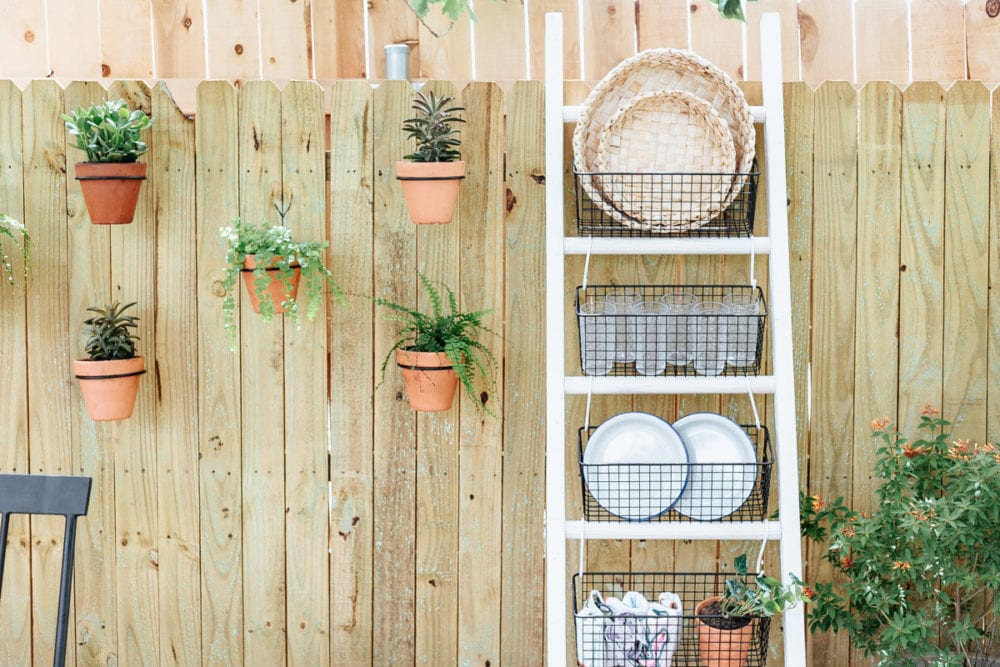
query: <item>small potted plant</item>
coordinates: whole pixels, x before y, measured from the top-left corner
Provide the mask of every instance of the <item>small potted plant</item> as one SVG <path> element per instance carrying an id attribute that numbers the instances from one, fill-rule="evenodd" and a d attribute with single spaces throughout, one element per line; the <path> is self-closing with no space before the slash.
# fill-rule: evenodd
<path id="1" fill-rule="evenodd" d="M 785 585 L 776 579 L 759 574 L 753 577 L 754 584 L 750 585 L 751 578 L 747 570 L 747 559 L 744 553 L 734 560 L 735 576 L 726 579 L 723 595 L 710 597 L 699 603 L 695 609 L 696 625 L 698 629 L 700 658 L 707 667 L 744 667 L 751 644 L 754 618 L 769 618 L 788 609 L 801 601 L 809 602 L 813 593 L 794 574 L 790 575 L 792 584 Z"/>
<path id="2" fill-rule="evenodd" d="M 846 507 L 841 498 L 828 502 L 816 496 L 802 496 L 802 535 L 819 543 L 837 575 L 830 581 L 815 584 L 816 595 L 810 616 L 811 631 L 846 631 L 854 648 L 882 665 L 934 666 L 995 665 L 997 629 L 1000 621 L 1000 446 L 953 440 L 937 410 L 927 405 L 922 413 L 916 437 L 911 440 L 892 427 L 888 417 L 871 422 L 876 445 L 875 476 L 881 481 L 872 510 L 863 514 Z"/>
<path id="3" fill-rule="evenodd" d="M 393 311 L 390 319 L 400 323 L 397 339 L 388 352 L 381 366 L 382 381 L 384 381 L 386 369 L 395 352 L 396 363 L 402 370 L 411 406 L 417 411 L 443 411 L 451 407 L 457 386 L 460 382 L 468 396 L 477 407 L 495 416 L 475 387 L 474 382 L 477 378 L 485 380 L 491 393 L 495 388 L 494 372 L 497 366 L 495 356 L 476 337 L 481 333 L 494 333 L 482 322 L 489 309 L 464 313 L 459 311 L 455 294 L 449 287 L 443 285 L 448 308 L 445 313 L 442 296 L 434 282 L 418 272 L 419 278 L 430 300 L 431 308 L 429 313 L 423 313 L 415 309 L 375 297 L 374 302 Z"/>
<path id="4" fill-rule="evenodd" d="M 465 164 L 458 150 L 460 143 L 455 125 L 465 120 L 455 114 L 465 109 L 453 104 L 455 98 L 448 96 L 436 96 L 432 91 L 425 95 L 418 90 L 412 106 L 417 115 L 404 121 L 403 129 L 407 136 L 416 141 L 416 150 L 396 163 L 396 177 L 401 183 L 411 219 L 415 224 L 449 223 L 454 215 L 460 181 L 465 177 Z"/>
<path id="5" fill-rule="evenodd" d="M 18 250 L 23 260 L 24 278 L 26 283 L 28 278 L 30 265 L 30 252 L 31 242 L 30 237 L 23 224 L 16 220 L 4 214 L 0 214 L 0 261 L 8 283 L 13 286 L 16 281 L 13 269 L 11 253 L 6 247 L 7 243 L 13 244 L 14 249 Z"/>
<path id="6" fill-rule="evenodd" d="M 62 116 L 69 134 L 76 139 L 73 146 L 86 153 L 87 160 L 75 164 L 76 179 L 80 181 L 91 222 L 97 224 L 124 224 L 132 222 L 142 181 L 146 179 L 147 165 L 136 160 L 149 149 L 141 139 L 141 132 L 150 126 L 152 120 L 140 109 L 130 110 L 122 99 L 92 105 L 87 108 L 80 107 L 71 114 Z"/>
<path id="7" fill-rule="evenodd" d="M 103 308 L 91 307 L 86 310 L 95 314 L 84 321 L 85 349 L 88 358 L 73 360 L 75 377 L 79 379 L 82 393 L 89 413 L 94 421 L 110 421 L 126 419 L 131 416 L 136 398 L 140 376 L 144 373 L 144 358 L 136 355 L 135 343 L 140 339 L 134 332 L 138 325 L 138 316 L 124 314 L 135 302 L 122 305 L 117 301 Z"/>
<path id="8" fill-rule="evenodd" d="M 226 264 L 222 286 L 225 292 L 223 303 L 224 323 L 234 351 L 236 327 L 235 318 L 236 300 L 235 291 L 237 276 L 241 275 L 253 309 L 267 323 L 277 314 L 284 314 L 297 322 L 300 310 L 297 297 L 300 280 L 305 282 L 305 317 L 311 321 L 317 316 L 322 302 L 324 285 L 329 284 L 337 299 L 343 299 L 343 293 L 333 280 L 330 270 L 323 263 L 323 253 L 328 244 L 324 241 L 294 241 L 290 228 L 262 223 L 257 225 L 236 219 L 233 226 L 220 228 L 220 235 L 227 242 Z"/>

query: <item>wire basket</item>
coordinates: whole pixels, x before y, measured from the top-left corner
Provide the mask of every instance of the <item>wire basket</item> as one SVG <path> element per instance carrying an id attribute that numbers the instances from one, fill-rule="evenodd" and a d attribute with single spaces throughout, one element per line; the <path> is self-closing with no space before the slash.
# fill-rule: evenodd
<path id="1" fill-rule="evenodd" d="M 755 462 L 693 463 L 688 464 L 612 463 L 584 463 L 584 452 L 590 437 L 597 427 L 583 427 L 578 430 L 578 449 L 584 520 L 597 522 L 632 521 L 761 521 L 767 516 L 773 458 L 769 433 L 766 426 L 740 425 L 753 443 Z M 670 507 L 664 507 L 664 498 L 670 498 L 668 490 L 680 487 L 684 488 L 677 502 Z"/>
<path id="2" fill-rule="evenodd" d="M 763 667 L 766 663 L 771 618 L 752 617 L 745 629 L 714 636 L 701 630 L 702 623 L 695 615 L 696 605 L 708 598 L 722 594 L 727 579 L 738 575 L 722 573 L 584 573 L 574 575 L 572 582 L 577 655 L 578 663 L 585 666 L 700 667 L 706 663 L 707 654 L 714 653 L 717 658 L 728 658 L 733 661 L 720 664 L 740 664 L 746 667 Z M 662 600 L 680 608 L 678 615 L 664 616 L 651 613 L 631 615 L 597 616 L 584 608 L 590 593 L 596 589 L 606 601 L 610 597 L 622 599 L 631 591 L 637 592 L 651 602 Z M 753 576 L 743 577 L 750 587 L 756 586 Z"/>
<path id="3" fill-rule="evenodd" d="M 574 172 L 578 233 L 582 236 L 625 237 L 748 237 L 753 233 L 759 171 L 755 161 L 750 172 L 712 173 Z M 725 210 L 715 211 L 709 218 L 703 215 L 705 202 L 726 202 Z"/>
<path id="4" fill-rule="evenodd" d="M 763 294 L 759 287 L 740 285 L 593 285 L 577 288 L 574 304 L 578 322 L 581 368 L 584 374 L 595 376 L 679 375 L 683 376 L 756 375 L 760 372 L 767 309 Z"/>

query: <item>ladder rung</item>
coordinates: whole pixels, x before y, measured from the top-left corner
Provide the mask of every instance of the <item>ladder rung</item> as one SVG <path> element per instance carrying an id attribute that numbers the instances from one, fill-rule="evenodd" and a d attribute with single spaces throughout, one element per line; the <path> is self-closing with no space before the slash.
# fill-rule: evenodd
<path id="1" fill-rule="evenodd" d="M 565 255 L 615 255 L 638 254 L 717 255 L 758 254 L 768 254 L 772 251 L 770 237 L 730 238 L 615 238 L 566 237 L 563 242 Z"/>
<path id="2" fill-rule="evenodd" d="M 582 109 L 582 105 L 567 105 L 563 107 L 563 120 L 567 123 L 577 123 Z M 764 123 L 766 115 L 764 106 L 751 106 L 750 108 L 754 123 Z"/>
<path id="3" fill-rule="evenodd" d="M 578 520 L 565 522 L 565 535 L 567 539 L 636 540 L 747 540 L 780 539 L 781 535 L 780 523 L 776 521 L 743 522 L 590 522 Z"/>
<path id="4" fill-rule="evenodd" d="M 601 394 L 742 394 L 751 391 L 756 394 L 774 394 L 776 387 L 776 382 L 774 376 L 736 376 L 714 377 L 690 376 L 672 377 L 641 377 L 619 376 L 601 377 L 579 376 L 566 376 L 564 380 L 565 394 L 584 395 L 589 393 Z"/>

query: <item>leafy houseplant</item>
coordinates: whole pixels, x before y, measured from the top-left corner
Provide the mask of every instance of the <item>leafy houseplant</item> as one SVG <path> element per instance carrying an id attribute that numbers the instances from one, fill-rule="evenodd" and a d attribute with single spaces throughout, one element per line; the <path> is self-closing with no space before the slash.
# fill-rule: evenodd
<path id="1" fill-rule="evenodd" d="M 455 98 L 448 96 L 436 96 L 432 91 L 425 95 L 418 90 L 412 106 L 416 115 L 404 121 L 403 129 L 407 136 L 415 141 L 415 150 L 396 163 L 396 174 L 401 183 L 411 219 L 418 224 L 450 222 L 454 214 L 460 181 L 464 179 L 465 165 L 458 149 L 460 145 L 456 124 L 465 121 L 456 114 L 465 108 L 453 104 Z"/>
<path id="2" fill-rule="evenodd" d="M 94 314 L 84 321 L 85 349 L 88 358 L 74 360 L 74 373 L 79 380 L 85 403 L 92 418 L 96 421 L 109 421 L 125 419 L 131 416 L 138 388 L 139 376 L 145 372 L 143 357 L 137 356 L 135 343 L 139 338 L 134 332 L 138 325 L 138 316 L 124 314 L 135 302 L 122 305 L 117 301 L 103 308 L 93 307 L 86 309 Z"/>
<path id="3" fill-rule="evenodd" d="M 699 648 L 702 661 L 709 667 L 743 667 L 752 641 L 753 618 L 768 618 L 785 611 L 799 602 L 810 602 L 813 592 L 793 574 L 789 575 L 792 583 L 785 585 L 776 579 L 759 574 L 753 578 L 754 584 L 750 584 L 746 555 L 742 554 L 734 560 L 735 576 L 726 579 L 723 594 L 707 598 L 698 604 L 695 611 L 699 636 Z"/>
<path id="4" fill-rule="evenodd" d="M 494 373 L 497 363 L 493 353 L 476 338 L 479 333 L 494 333 L 482 322 L 489 309 L 464 313 L 459 311 L 455 294 L 449 287 L 443 285 L 448 307 L 445 313 L 442 296 L 435 283 L 419 272 L 419 278 L 430 300 L 431 310 L 427 313 L 377 297 L 373 297 L 374 302 L 393 311 L 390 319 L 400 323 L 397 339 L 387 353 L 381 367 L 382 381 L 393 352 L 403 372 L 411 405 L 415 410 L 430 411 L 442 411 L 450 408 L 458 382 L 462 385 L 468 396 L 476 406 L 491 415 L 496 416 L 476 390 L 473 380 L 480 378 L 487 382 L 491 392 L 495 389 Z"/>
<path id="5" fill-rule="evenodd" d="M 130 110 L 122 99 L 79 108 L 70 114 L 61 116 L 71 137 L 76 138 L 72 145 L 86 153 L 87 161 L 75 164 L 76 178 L 81 181 L 81 187 L 92 222 L 98 224 L 123 224 L 132 222 L 142 180 L 146 178 L 147 164 L 137 162 L 138 157 L 149 150 L 141 138 L 141 132 L 149 127 L 152 121 L 141 109 Z"/>
<path id="6" fill-rule="evenodd" d="M 824 558 L 834 565 L 839 574 L 836 581 L 816 584 L 816 598 L 809 629 L 848 632 L 852 645 L 882 665 L 978 665 L 995 651 L 993 644 L 1000 609 L 1000 447 L 951 440 L 946 428 L 950 425 L 928 406 L 922 413 L 917 437 L 911 442 L 891 426 L 887 417 L 871 424 L 877 445 L 874 472 L 881 481 L 873 511 L 865 515 L 845 507 L 841 498 L 829 503 L 813 496 L 803 496 L 803 534 L 825 546 Z"/>
<path id="7" fill-rule="evenodd" d="M 294 241 L 289 227 L 247 223 L 235 219 L 233 226 L 220 228 L 220 234 L 228 246 L 222 284 L 225 294 L 223 302 L 224 324 L 234 352 L 236 328 L 235 317 L 237 276 L 241 275 L 253 308 L 268 323 L 275 314 L 285 314 L 297 323 L 300 310 L 297 297 L 300 280 L 305 280 L 305 317 L 312 321 L 318 313 L 322 302 L 324 285 L 329 284 L 335 296 L 342 299 L 343 293 L 333 280 L 331 272 L 323 262 L 324 251 L 328 244 L 324 241 Z"/>
<path id="8" fill-rule="evenodd" d="M 31 239 L 23 224 L 16 220 L 4 214 L 0 214 L 0 261 L 8 283 L 13 286 L 15 282 L 11 254 L 4 245 L 9 242 L 19 250 L 23 260 L 24 276 L 25 282 L 27 282 L 30 266 L 30 257 Z"/>

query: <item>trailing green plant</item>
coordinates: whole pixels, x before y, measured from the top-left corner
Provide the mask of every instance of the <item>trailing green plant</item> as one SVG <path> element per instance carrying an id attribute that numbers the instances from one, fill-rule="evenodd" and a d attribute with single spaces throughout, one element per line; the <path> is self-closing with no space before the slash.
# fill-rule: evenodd
<path id="1" fill-rule="evenodd" d="M 741 0 L 709 0 L 716 8 L 721 16 L 727 19 L 736 19 L 745 23 L 745 16 L 741 4 Z M 746 0 L 749 2 L 753 2 L 757 0 Z"/>
<path id="2" fill-rule="evenodd" d="M 122 99 L 94 104 L 87 108 L 81 107 L 69 114 L 61 116 L 70 135 L 75 138 L 74 146 L 87 154 L 87 162 L 96 163 L 131 163 L 148 150 L 146 143 L 141 140 L 141 132 L 149 127 L 153 121 L 140 109 L 131 110 Z"/>
<path id="3" fill-rule="evenodd" d="M 759 573 L 751 578 L 747 568 L 747 554 L 741 554 L 734 559 L 735 576 L 727 578 L 720 603 L 721 614 L 727 618 L 770 617 L 782 613 L 799 602 L 810 602 L 812 591 L 795 574 L 790 574 L 791 583 L 787 585 L 776 579 Z M 751 579 L 755 584 L 750 584 Z"/>
<path id="4" fill-rule="evenodd" d="M 138 316 L 126 315 L 125 311 L 137 304 L 133 302 L 122 305 L 117 301 L 103 308 L 90 307 L 86 310 L 95 314 L 84 321 L 85 351 L 91 361 L 123 360 L 135 357 L 137 336 L 134 332 L 138 325 Z"/>
<path id="5" fill-rule="evenodd" d="M 455 113 L 465 110 L 463 106 L 453 105 L 454 98 L 450 96 L 436 96 L 432 90 L 426 95 L 421 91 L 417 91 L 411 108 L 417 113 L 414 117 L 404 120 L 403 129 L 408 138 L 415 140 L 417 149 L 403 158 L 415 162 L 450 162 L 460 160 L 461 155 L 457 148 L 461 142 L 457 137 L 458 131 L 454 124 L 465 121 Z"/>
<path id="6" fill-rule="evenodd" d="M 1000 447 L 951 439 L 946 421 L 930 405 L 923 410 L 916 438 L 911 441 L 891 426 L 888 418 L 872 421 L 876 449 L 875 476 L 881 481 L 873 511 L 866 514 L 849 509 L 840 497 L 829 503 L 818 497 L 802 494 L 802 534 L 825 547 L 823 558 L 833 564 L 837 575 L 832 582 L 817 583 L 810 630 L 848 632 L 852 645 L 882 665 L 969 665 L 978 656 L 992 655 L 1000 608 Z"/>
<path id="7" fill-rule="evenodd" d="M 305 297 L 305 318 L 314 320 L 321 307 L 324 286 L 329 285 L 335 298 L 343 302 L 343 292 L 333 279 L 331 272 L 324 264 L 323 255 L 329 244 L 325 241 L 295 241 L 289 228 L 282 226 L 272 226 L 264 222 L 258 225 L 244 222 L 237 218 L 231 226 L 220 228 L 220 235 L 227 244 L 226 263 L 222 285 L 225 295 L 223 300 L 224 328 L 229 336 L 232 350 L 236 352 L 236 324 L 235 319 L 237 282 L 245 260 L 252 256 L 257 263 L 253 271 L 254 292 L 260 301 L 260 317 L 268 323 L 276 313 L 272 300 L 266 297 L 272 274 L 280 281 L 285 298 L 281 305 L 285 310 L 285 314 L 298 324 L 299 304 L 291 297 L 293 270 L 296 266 L 300 269 Z M 276 271 L 267 272 L 268 266 Z"/>
<path id="8" fill-rule="evenodd" d="M 464 313 L 459 310 L 455 293 L 446 285 L 439 283 L 445 290 L 444 300 L 435 282 L 418 272 L 419 279 L 430 300 L 430 312 L 426 313 L 379 297 L 373 297 L 374 302 L 393 311 L 388 319 L 400 323 L 396 339 L 382 363 L 380 385 L 384 382 L 386 369 L 396 350 L 445 353 L 467 395 L 476 406 L 492 416 L 496 416 L 476 391 L 474 380 L 479 377 L 487 383 L 490 394 L 495 395 L 496 391 L 494 372 L 498 366 L 492 351 L 477 339 L 481 333 L 496 334 L 482 322 L 484 317 L 492 311 L 488 309 Z M 446 300 L 448 310 L 443 309 Z"/>
<path id="9" fill-rule="evenodd" d="M 16 220 L 4 214 L 0 214 L 0 261 L 8 283 L 13 286 L 16 281 L 13 269 L 11 253 L 6 247 L 6 243 L 10 242 L 22 257 L 25 284 L 27 284 L 30 270 L 30 259 L 31 239 L 23 224 Z"/>

